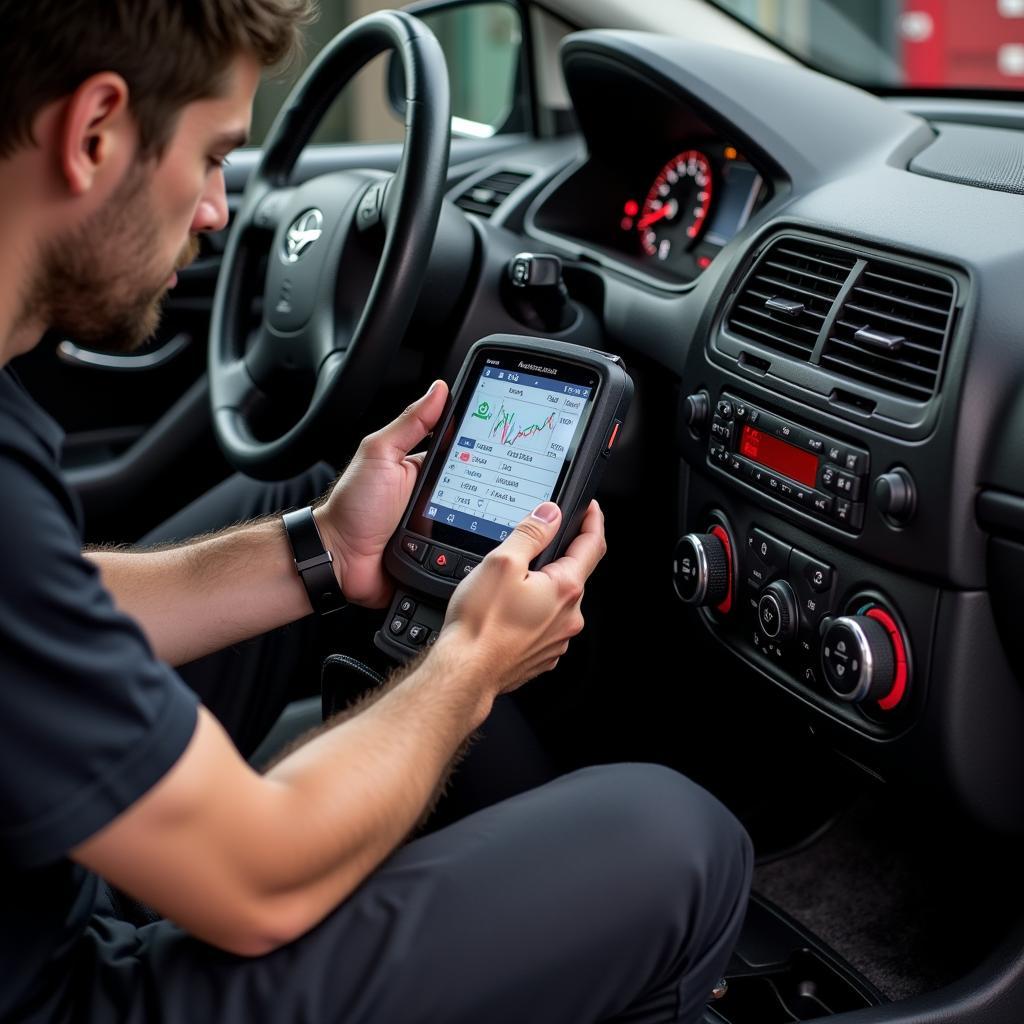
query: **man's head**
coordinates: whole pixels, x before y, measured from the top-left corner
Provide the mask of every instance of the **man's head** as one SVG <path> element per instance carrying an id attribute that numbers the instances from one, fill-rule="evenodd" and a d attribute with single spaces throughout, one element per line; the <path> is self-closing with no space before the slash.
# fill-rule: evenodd
<path id="1" fill-rule="evenodd" d="M 130 347 L 147 337 L 156 326 L 159 301 L 172 281 L 172 273 L 194 255 L 197 233 L 222 227 L 227 215 L 221 166 L 228 151 L 245 142 L 259 70 L 287 58 L 297 45 L 301 25 L 310 17 L 312 0 L 32 0 L 0 0 L 0 172 L 24 186 L 25 202 L 38 207 L 36 238 L 28 248 L 32 272 L 22 284 L 19 320 L 62 330 L 87 344 Z"/>

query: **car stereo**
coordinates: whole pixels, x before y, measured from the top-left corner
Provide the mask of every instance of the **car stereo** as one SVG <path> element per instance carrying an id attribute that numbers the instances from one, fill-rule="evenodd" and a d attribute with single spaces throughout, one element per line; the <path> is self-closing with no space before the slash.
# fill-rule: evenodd
<path id="1" fill-rule="evenodd" d="M 869 475 L 869 453 L 864 449 L 840 442 L 761 409 L 736 396 L 723 392 L 718 400 L 710 428 L 708 458 L 733 476 L 781 500 L 842 528 L 856 532 L 862 528 Z"/>

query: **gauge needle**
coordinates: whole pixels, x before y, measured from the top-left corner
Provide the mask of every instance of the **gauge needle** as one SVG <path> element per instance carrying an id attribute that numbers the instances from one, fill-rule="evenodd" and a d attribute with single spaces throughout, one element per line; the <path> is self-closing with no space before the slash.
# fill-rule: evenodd
<path id="1" fill-rule="evenodd" d="M 638 228 L 643 229 L 663 218 L 673 216 L 677 209 L 678 205 L 675 200 L 671 200 L 659 208 L 643 216 L 638 223 Z"/>

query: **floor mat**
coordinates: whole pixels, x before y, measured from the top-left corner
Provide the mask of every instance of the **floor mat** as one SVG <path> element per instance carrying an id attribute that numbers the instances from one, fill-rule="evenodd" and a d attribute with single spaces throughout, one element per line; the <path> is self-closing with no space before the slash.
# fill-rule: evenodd
<path id="1" fill-rule="evenodd" d="M 867 799 L 856 803 L 829 831 L 802 852 L 756 867 L 753 888 L 774 902 L 839 953 L 891 1000 L 934 989 L 953 978 L 961 965 L 953 967 L 945 941 L 950 922 L 942 923 L 943 909 L 934 898 L 931 880 L 915 866 L 916 857 L 904 844 L 894 841 L 891 817 Z"/>

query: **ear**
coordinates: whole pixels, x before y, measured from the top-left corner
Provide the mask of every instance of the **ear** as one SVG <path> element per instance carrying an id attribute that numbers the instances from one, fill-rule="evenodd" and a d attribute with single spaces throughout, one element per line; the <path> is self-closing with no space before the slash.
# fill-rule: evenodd
<path id="1" fill-rule="evenodd" d="M 102 72 L 87 78 L 66 101 L 65 113 L 58 134 L 60 167 L 72 195 L 82 195 L 90 190 L 105 170 L 120 159 L 123 163 L 125 152 L 133 152 L 136 141 L 136 128 L 128 106 L 129 89 L 121 75 L 111 72 Z"/>

